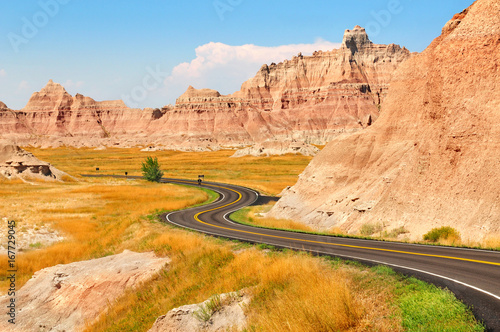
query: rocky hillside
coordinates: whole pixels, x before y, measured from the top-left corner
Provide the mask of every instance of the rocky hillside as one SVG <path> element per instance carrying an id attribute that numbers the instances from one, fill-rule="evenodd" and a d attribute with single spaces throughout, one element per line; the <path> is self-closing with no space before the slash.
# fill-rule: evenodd
<path id="1" fill-rule="evenodd" d="M 385 98 L 392 74 L 397 67 L 411 56 L 408 50 L 396 45 L 376 45 L 371 42 L 363 28 L 357 26 L 352 30 L 346 30 L 341 48 L 327 52 L 319 51 L 310 56 L 299 55 L 290 60 L 277 64 L 264 65 L 254 77 L 242 85 L 241 90 L 231 95 L 223 96 L 215 90 L 189 88 L 177 101 L 175 106 L 167 106 L 162 109 L 130 109 L 121 101 L 111 101 L 99 102 L 79 94 L 73 97 L 60 85 L 51 81 L 39 92 L 35 92 L 23 110 L 13 112 L 0 108 L 0 135 L 12 138 L 22 144 L 48 145 L 57 146 L 63 144 L 75 146 L 117 145 L 126 146 L 153 144 L 175 147 L 216 148 L 220 146 L 240 146 L 268 140 L 297 140 L 309 143 L 323 144 L 342 133 L 356 131 L 370 126 L 378 117 Z"/>
<path id="2" fill-rule="evenodd" d="M 500 234 L 500 147 L 498 139 L 500 134 L 500 4 L 497 0 L 478 0 L 471 7 L 456 15 L 444 27 L 442 33 L 423 53 L 413 57 L 398 68 L 384 103 L 384 112 L 374 125 L 365 131 L 340 137 L 328 144 L 306 169 L 295 186 L 290 189 L 272 210 L 274 216 L 301 220 L 319 228 L 340 227 L 349 232 L 356 232 L 366 223 L 379 224 L 387 230 L 403 226 L 410 231 L 413 238 L 418 239 L 433 227 L 449 225 L 459 230 L 463 239 L 478 240 L 489 234 Z"/>

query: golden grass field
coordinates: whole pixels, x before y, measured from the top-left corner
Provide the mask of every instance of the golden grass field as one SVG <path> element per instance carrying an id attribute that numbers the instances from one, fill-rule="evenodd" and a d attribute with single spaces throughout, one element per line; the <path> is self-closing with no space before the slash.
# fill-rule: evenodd
<path id="1" fill-rule="evenodd" d="M 78 182 L 29 184 L 18 181 L 0 180 L 1 208 L 0 217 L 17 220 L 19 229 L 46 225 L 62 233 L 66 240 L 37 250 L 29 250 L 18 255 L 18 287 L 22 286 L 35 272 L 45 267 L 120 253 L 126 249 L 140 252 L 153 251 L 159 256 L 169 256 L 173 261 L 158 276 L 134 290 L 129 290 L 117 301 L 109 304 L 108 311 L 94 324 L 87 326 L 87 331 L 147 331 L 157 317 L 178 306 L 201 302 L 216 294 L 250 288 L 255 297 L 247 310 L 249 321 L 248 331 L 403 331 L 412 326 L 431 326 L 443 331 L 481 331 L 471 313 L 450 294 L 379 268 L 370 268 L 334 260 L 316 258 L 304 253 L 268 251 L 266 246 L 254 246 L 213 238 L 160 223 L 156 217 L 157 211 L 179 209 L 210 200 L 210 194 L 197 188 L 135 180 L 100 178 L 80 178 Z M 277 194 L 285 187 L 294 183 L 311 158 L 295 156 L 264 158 L 228 158 L 233 152 L 221 151 L 209 153 L 158 152 L 150 154 L 158 157 L 168 177 L 195 178 L 199 174 L 205 174 L 207 180 L 227 182 L 249 186 L 270 194 Z M 39 158 L 74 176 L 101 168 L 100 173 L 140 175 L 140 164 L 148 154 L 135 149 L 98 151 L 62 148 L 53 150 L 29 149 Z M 6 258 L 0 259 L 0 290 L 6 291 Z M 452 313 L 451 318 L 445 320 L 439 312 Z M 431 310 L 437 314 L 429 318 L 425 310 Z"/>
<path id="2" fill-rule="evenodd" d="M 32 149 L 26 149 L 33 153 L 41 160 L 49 160 L 55 167 L 75 176 L 82 174 L 109 174 L 124 175 L 125 171 L 130 175 L 141 175 L 141 164 L 147 156 L 157 157 L 165 173 L 165 177 L 197 179 L 200 174 L 205 175 L 205 181 L 223 182 L 246 186 L 257 190 L 264 194 L 277 195 L 285 188 L 296 183 L 298 176 L 313 158 L 300 155 L 277 156 L 266 158 L 252 157 L 228 158 L 235 152 L 231 150 L 225 150 L 214 152 L 202 152 L 198 153 L 169 151 L 147 152 L 141 152 L 139 148 L 126 149 L 110 148 L 100 151 L 86 148 L 78 149 L 70 148 L 48 149 Z M 100 172 L 95 172 L 98 166 Z"/>

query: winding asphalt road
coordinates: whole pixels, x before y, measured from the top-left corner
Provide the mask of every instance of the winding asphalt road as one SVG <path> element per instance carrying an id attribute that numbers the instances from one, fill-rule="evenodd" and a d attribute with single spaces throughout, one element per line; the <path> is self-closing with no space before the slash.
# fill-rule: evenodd
<path id="1" fill-rule="evenodd" d="M 235 223 L 228 218 L 231 213 L 246 206 L 252 205 L 259 197 L 258 193 L 250 189 L 234 185 L 204 182 L 202 187 L 218 192 L 221 196 L 211 204 L 165 214 L 161 216 L 164 221 L 177 226 L 194 230 L 216 236 L 256 243 L 263 243 L 282 248 L 307 251 L 315 254 L 333 256 L 358 261 L 370 265 L 387 265 L 397 271 L 451 290 L 458 298 L 471 307 L 476 317 L 484 322 L 489 331 L 500 331 L 500 252 L 481 250 L 409 244 L 366 240 L 317 235 L 258 228 Z M 196 181 L 164 178 L 162 182 L 198 186 Z"/>

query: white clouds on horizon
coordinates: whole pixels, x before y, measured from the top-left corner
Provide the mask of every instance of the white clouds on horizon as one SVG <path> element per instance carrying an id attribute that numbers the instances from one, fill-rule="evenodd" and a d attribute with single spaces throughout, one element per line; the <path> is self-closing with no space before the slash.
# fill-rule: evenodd
<path id="1" fill-rule="evenodd" d="M 0 69 L 0 77 L 5 77 L 7 74 L 5 70 L 6 69 Z"/>
<path id="2" fill-rule="evenodd" d="M 277 63 L 289 59 L 301 52 L 305 55 L 309 55 L 316 51 L 321 50 L 325 51 L 339 48 L 340 44 L 319 39 L 311 44 L 294 44 L 268 47 L 249 44 L 238 46 L 233 46 L 217 42 L 212 42 L 196 47 L 196 58 L 189 62 L 185 62 L 174 67 L 170 75 L 165 80 L 166 92 L 169 100 L 173 100 L 181 95 L 189 85 L 199 88 L 209 88 L 219 90 L 222 94 L 231 93 L 238 90 L 243 82 L 254 76 L 260 67 L 264 64 Z"/>

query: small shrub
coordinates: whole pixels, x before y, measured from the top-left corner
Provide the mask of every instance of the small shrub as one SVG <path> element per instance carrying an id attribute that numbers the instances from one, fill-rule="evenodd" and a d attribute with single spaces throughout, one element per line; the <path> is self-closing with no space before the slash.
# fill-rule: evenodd
<path id="1" fill-rule="evenodd" d="M 447 240 L 456 241 L 460 240 L 460 236 L 459 232 L 455 229 L 449 226 L 445 226 L 438 228 L 434 228 L 423 236 L 423 240 L 433 242 L 437 242 L 440 240 Z"/>
<path id="2" fill-rule="evenodd" d="M 211 318 L 214 313 L 222 309 L 223 304 L 220 295 L 216 295 L 212 297 L 205 303 L 200 305 L 199 304 L 199 309 L 197 311 L 193 312 L 193 315 L 199 320 L 203 322 L 207 322 Z"/>
<path id="3" fill-rule="evenodd" d="M 40 249 L 42 247 L 42 243 L 40 242 L 35 242 L 37 243 L 33 243 L 29 244 L 29 247 L 35 249 Z"/>
<path id="4" fill-rule="evenodd" d="M 375 224 L 367 223 L 362 225 L 360 231 L 361 235 L 368 236 L 369 236 L 375 233 L 381 232 L 383 228 L 381 224 Z"/>
<path id="5" fill-rule="evenodd" d="M 161 171 L 160 167 L 161 167 L 156 156 L 153 160 L 153 158 L 149 156 L 144 160 L 146 161 L 142 163 L 142 167 L 141 169 L 143 173 L 144 178 L 149 181 L 154 182 L 159 182 L 161 179 L 164 173 Z"/>
<path id="6" fill-rule="evenodd" d="M 396 228 L 387 233 L 387 237 L 392 238 L 396 238 L 400 235 L 409 233 L 409 231 L 403 226 Z"/>

